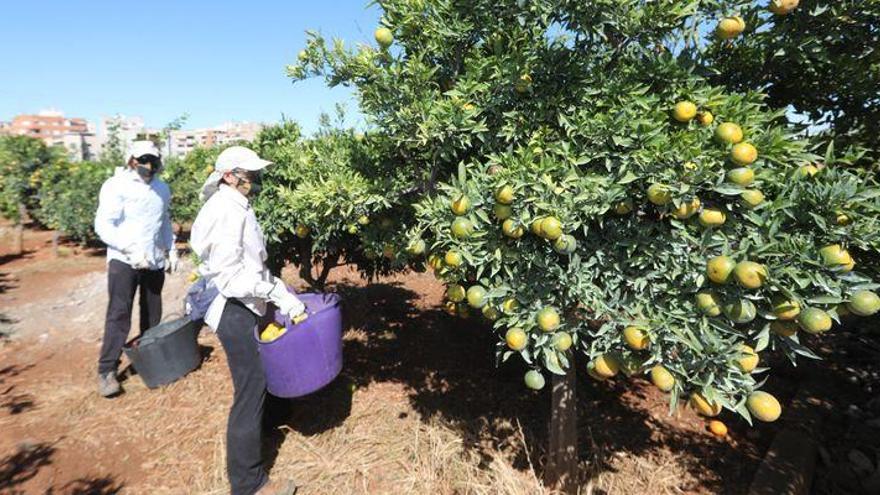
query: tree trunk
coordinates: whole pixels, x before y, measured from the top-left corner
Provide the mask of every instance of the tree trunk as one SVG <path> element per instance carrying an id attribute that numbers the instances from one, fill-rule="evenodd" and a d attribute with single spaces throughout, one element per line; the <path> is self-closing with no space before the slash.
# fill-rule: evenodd
<path id="1" fill-rule="evenodd" d="M 20 204 L 18 206 L 18 219 L 15 224 L 13 242 L 11 249 L 13 255 L 22 255 L 24 251 L 23 240 L 23 225 L 25 221 L 26 211 L 24 205 Z"/>
<path id="2" fill-rule="evenodd" d="M 60 231 L 54 230 L 52 237 L 52 247 L 53 255 L 56 259 L 59 257 Z"/>
<path id="3" fill-rule="evenodd" d="M 565 376 L 552 375 L 552 394 L 551 415 L 549 429 L 549 445 L 544 476 L 544 481 L 546 485 L 568 494 L 573 494 L 577 492 L 578 471 L 576 375 L 573 361 L 569 367 Z"/>

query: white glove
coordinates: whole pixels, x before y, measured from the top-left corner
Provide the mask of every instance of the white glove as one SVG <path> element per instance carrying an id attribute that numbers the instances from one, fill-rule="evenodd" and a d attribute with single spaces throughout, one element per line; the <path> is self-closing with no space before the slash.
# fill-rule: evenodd
<path id="1" fill-rule="evenodd" d="M 137 270 L 150 269 L 150 264 L 147 259 L 146 254 L 142 251 L 137 251 L 139 252 L 129 253 L 128 256 L 129 262 L 133 269 Z"/>
<path id="2" fill-rule="evenodd" d="M 286 285 L 280 279 L 276 278 L 274 286 L 269 292 L 268 299 L 276 305 L 282 314 L 286 315 L 292 319 L 304 313 L 306 308 L 304 304 L 293 294 L 288 291 Z"/>
<path id="3" fill-rule="evenodd" d="M 179 257 L 177 248 L 172 247 L 168 252 L 166 261 L 165 265 L 165 269 L 167 273 L 173 273 L 177 272 L 179 265 Z"/>

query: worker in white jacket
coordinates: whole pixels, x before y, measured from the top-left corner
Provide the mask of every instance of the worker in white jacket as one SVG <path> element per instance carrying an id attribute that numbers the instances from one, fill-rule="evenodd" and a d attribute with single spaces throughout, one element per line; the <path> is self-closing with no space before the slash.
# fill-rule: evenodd
<path id="1" fill-rule="evenodd" d="M 281 279 L 272 275 L 265 264 L 267 257 L 264 238 L 249 199 L 255 196 L 261 188 L 261 170 L 271 164 L 246 147 L 236 146 L 224 150 L 217 158 L 214 171 L 203 186 L 202 198 L 207 198 L 192 227 L 190 245 L 200 261 L 198 290 L 202 296 L 189 298 L 191 302 L 208 293 L 213 299 L 209 304 L 204 318 L 206 323 L 215 330 L 225 350 L 234 388 L 234 395 L 227 426 L 227 473 L 233 495 L 272 494 L 292 494 L 296 488 L 292 482 L 270 482 L 263 466 L 262 449 L 262 420 L 266 389 L 266 379 L 259 358 L 255 329 L 268 323 L 272 315 L 267 312 L 267 301 L 271 302 L 283 313 L 293 318 L 301 315 L 306 310 L 301 301 L 289 291 Z M 201 304 L 192 304 L 191 309 L 196 312 Z"/>
<path id="2" fill-rule="evenodd" d="M 140 321 L 141 333 L 160 322 L 162 314 L 161 292 L 164 284 L 164 271 L 176 269 L 177 257 L 170 215 L 170 191 L 168 186 L 155 176 L 161 169 L 161 157 L 158 148 L 150 141 L 134 141 L 127 151 L 127 164 L 116 169 L 115 174 L 102 185 L 95 221 L 95 232 L 107 246 L 109 299 L 102 346 L 98 364 L 98 389 L 100 396 L 109 397 L 118 394 L 121 390 L 117 377 L 117 369 L 122 349 L 130 331 L 134 294 L 139 291 Z"/>

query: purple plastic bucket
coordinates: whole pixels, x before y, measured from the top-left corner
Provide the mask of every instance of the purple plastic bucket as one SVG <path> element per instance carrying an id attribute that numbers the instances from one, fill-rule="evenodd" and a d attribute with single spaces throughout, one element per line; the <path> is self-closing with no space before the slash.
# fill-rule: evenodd
<path id="1" fill-rule="evenodd" d="M 335 294 L 312 294 L 307 293 L 296 295 L 305 304 L 308 317 L 304 322 L 294 326 L 289 317 L 276 312 L 275 317 L 276 322 L 286 327 L 287 331 L 279 338 L 271 342 L 259 342 L 259 335 L 255 335 L 259 343 L 258 347 L 266 377 L 268 391 L 277 397 L 288 398 L 300 397 L 316 391 L 333 381 L 342 369 L 342 319 L 339 297 Z"/>

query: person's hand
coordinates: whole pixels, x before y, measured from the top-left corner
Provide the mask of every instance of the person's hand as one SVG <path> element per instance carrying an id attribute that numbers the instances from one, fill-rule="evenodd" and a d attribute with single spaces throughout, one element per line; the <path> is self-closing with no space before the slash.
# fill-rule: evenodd
<path id="1" fill-rule="evenodd" d="M 172 247 L 168 252 L 165 267 L 167 273 L 174 273 L 178 271 L 179 265 L 179 255 L 177 249 Z"/>
<path id="2" fill-rule="evenodd" d="M 130 264 L 133 268 L 137 270 L 141 270 L 150 268 L 150 264 L 147 259 L 146 254 L 142 251 L 138 251 L 129 254 L 128 257 Z"/>
<path id="3" fill-rule="evenodd" d="M 280 279 L 276 279 L 275 284 L 269 294 L 269 300 L 273 302 L 278 308 L 281 313 L 293 319 L 297 318 L 305 312 L 305 305 L 293 294 L 288 291 L 286 286 Z"/>

